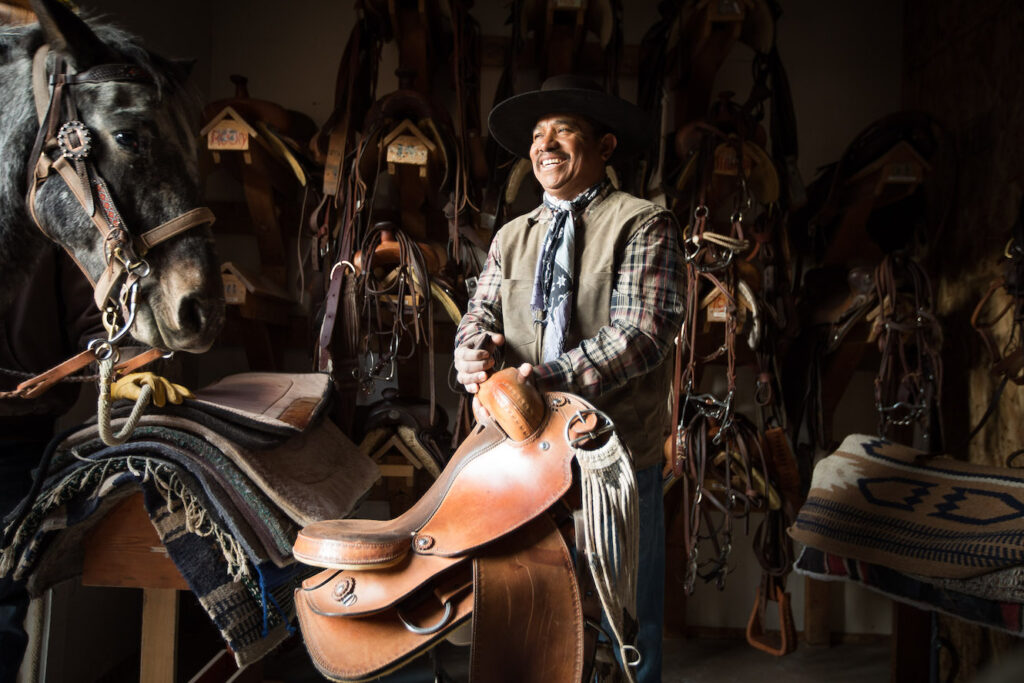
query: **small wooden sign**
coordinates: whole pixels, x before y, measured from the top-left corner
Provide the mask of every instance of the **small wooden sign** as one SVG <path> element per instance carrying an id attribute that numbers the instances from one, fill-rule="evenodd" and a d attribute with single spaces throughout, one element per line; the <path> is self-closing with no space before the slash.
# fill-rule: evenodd
<path id="1" fill-rule="evenodd" d="M 429 151 L 425 144 L 420 139 L 413 135 L 400 135 L 387 146 L 387 162 L 393 163 L 425 166 L 428 161 Z"/>
<path id="2" fill-rule="evenodd" d="M 219 151 L 226 150 L 245 151 L 249 149 L 249 133 L 233 119 L 223 119 L 214 126 L 207 134 L 207 146 L 210 151 L 215 150 Z"/>
<path id="3" fill-rule="evenodd" d="M 729 304 L 728 299 L 723 293 L 719 292 L 715 298 L 710 301 L 707 306 L 707 318 L 708 322 L 723 323 L 727 322 L 729 318 Z"/>
<path id="4" fill-rule="evenodd" d="M 241 151 L 246 164 L 251 163 L 251 157 L 249 153 L 251 139 L 257 137 L 258 133 L 232 107 L 227 106 L 207 123 L 199 133 L 206 138 L 207 147 L 211 152 L 215 163 L 220 163 L 220 151 Z"/>
<path id="5" fill-rule="evenodd" d="M 233 273 L 223 272 L 222 276 L 225 301 L 228 304 L 244 304 L 246 299 L 247 289 L 243 282 Z"/>

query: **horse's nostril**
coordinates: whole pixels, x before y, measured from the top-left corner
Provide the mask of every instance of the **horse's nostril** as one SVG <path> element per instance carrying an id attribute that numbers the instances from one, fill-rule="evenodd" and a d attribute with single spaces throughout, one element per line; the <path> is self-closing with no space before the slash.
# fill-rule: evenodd
<path id="1" fill-rule="evenodd" d="M 179 329 L 185 332 L 194 333 L 198 333 L 202 330 L 205 320 L 203 308 L 198 298 L 193 296 L 183 297 L 179 305 L 178 314 L 178 321 Z"/>

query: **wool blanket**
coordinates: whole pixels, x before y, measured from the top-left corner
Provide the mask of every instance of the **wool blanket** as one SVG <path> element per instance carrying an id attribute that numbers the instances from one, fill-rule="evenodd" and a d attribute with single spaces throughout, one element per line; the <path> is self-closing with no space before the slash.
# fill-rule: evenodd
<path id="1" fill-rule="evenodd" d="M 318 520 L 347 517 L 380 475 L 378 467 L 322 415 L 331 389 L 327 375 L 299 375 L 248 373 L 223 379 L 180 406 L 150 411 L 127 443 L 107 448 L 98 440 L 94 423 L 56 439 L 38 495 L 26 501 L 21 512 L 4 521 L 11 542 L 0 550 L 0 575 L 26 579 L 33 594 L 81 572 L 81 543 L 88 530 L 120 499 L 141 487 L 149 515 L 172 560 L 236 656 L 239 666 L 256 661 L 287 636 L 294 613 L 292 594 L 305 573 L 289 554 L 298 527 Z"/>
<path id="2" fill-rule="evenodd" d="M 1000 570 L 987 574 L 966 579 L 930 579 L 905 574 L 890 568 L 832 554 L 806 546 L 795 564 L 795 572 L 819 580 L 841 580 L 859 584 L 895 600 L 910 604 L 921 609 L 936 611 L 1018 636 L 1024 635 L 1024 567 Z"/>
<path id="3" fill-rule="evenodd" d="M 934 456 L 875 437 L 855 434 L 846 438 L 837 452 L 821 460 L 814 469 L 809 495 L 789 533 L 798 542 L 839 556 L 888 567 L 900 572 L 929 577 L 963 579 L 1024 564 L 1024 470 L 977 465 L 942 456 Z"/>

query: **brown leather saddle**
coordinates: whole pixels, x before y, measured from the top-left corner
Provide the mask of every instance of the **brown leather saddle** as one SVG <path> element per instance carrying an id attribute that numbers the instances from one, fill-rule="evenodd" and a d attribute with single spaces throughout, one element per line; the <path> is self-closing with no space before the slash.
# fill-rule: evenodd
<path id="1" fill-rule="evenodd" d="M 585 639 L 584 616 L 589 580 L 585 567 L 596 566 L 583 540 L 596 538 L 586 531 L 575 534 L 580 563 L 574 563 L 569 543 L 575 527 L 570 500 L 581 487 L 587 500 L 586 474 L 580 487 L 574 487 L 574 459 L 586 472 L 586 459 L 594 455 L 603 462 L 617 458 L 632 478 L 631 465 L 608 420 L 577 396 L 553 391 L 543 395 L 517 378 L 515 368 L 497 373 L 481 386 L 480 399 L 494 418 L 472 430 L 428 492 L 407 513 L 388 521 L 350 519 L 323 521 L 304 527 L 293 546 L 296 560 L 326 569 L 307 580 L 295 594 L 297 612 L 307 648 L 319 671 L 332 680 L 363 681 L 399 668 L 472 619 L 471 677 L 473 681 L 573 682 L 582 680 L 591 650 Z M 627 559 L 637 518 L 630 517 L 634 529 L 620 538 Z M 625 643 L 631 643 L 632 612 L 628 609 Z M 591 606 L 586 615 L 596 621 L 600 614 Z M 622 528 L 617 519 L 604 528 Z"/>

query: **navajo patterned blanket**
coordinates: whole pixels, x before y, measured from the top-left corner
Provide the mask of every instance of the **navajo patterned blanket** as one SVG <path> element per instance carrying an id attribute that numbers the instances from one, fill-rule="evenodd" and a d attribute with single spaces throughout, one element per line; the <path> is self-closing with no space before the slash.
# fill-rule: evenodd
<path id="1" fill-rule="evenodd" d="M 1024 470 L 976 465 L 941 456 L 934 456 L 875 437 L 855 434 L 846 438 L 837 452 L 821 460 L 815 468 L 809 495 L 789 533 L 797 542 L 837 556 L 886 567 L 901 573 L 938 579 L 965 579 L 1024 565 Z"/>
<path id="2" fill-rule="evenodd" d="M 150 410 L 125 444 L 107 447 L 98 439 L 95 424 L 66 432 L 51 443 L 45 467 L 40 467 L 38 495 L 30 496 L 2 523 L 4 543 L 0 543 L 0 575 L 24 580 L 33 595 L 81 572 L 82 540 L 96 522 L 121 498 L 141 489 L 148 514 L 168 554 L 242 666 L 257 660 L 287 637 L 294 614 L 293 591 L 309 571 L 291 558 L 291 546 L 299 525 L 347 516 L 379 476 L 379 468 L 329 421 L 321 418 L 331 385 L 327 375 L 308 374 L 248 373 L 225 378 L 178 406 Z"/>
<path id="3" fill-rule="evenodd" d="M 859 584 L 893 599 L 913 605 L 921 609 L 936 611 L 1018 636 L 1024 635 L 1024 567 L 1001 570 L 970 579 L 926 579 L 905 574 L 886 567 L 823 552 L 815 548 L 805 547 L 795 565 L 795 572 L 819 580 L 841 580 Z"/>

